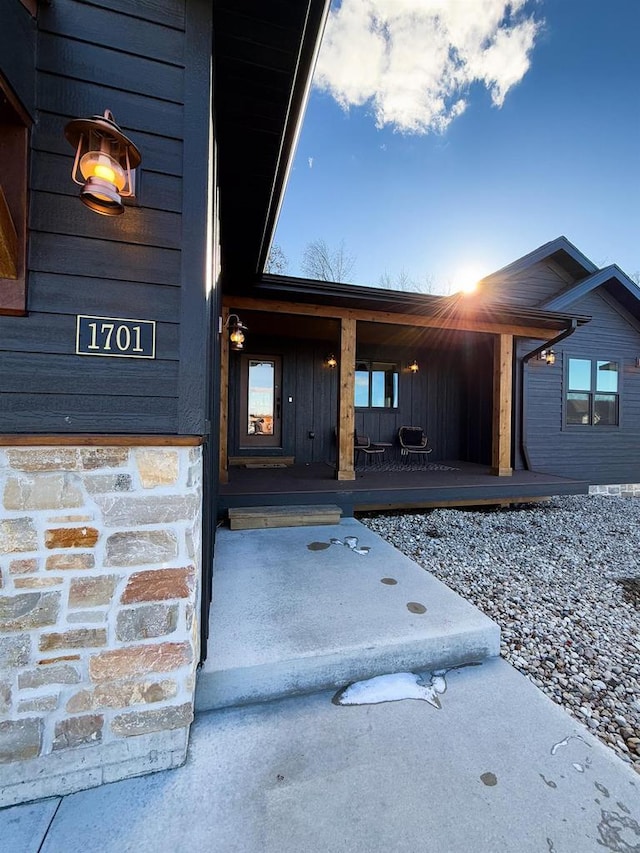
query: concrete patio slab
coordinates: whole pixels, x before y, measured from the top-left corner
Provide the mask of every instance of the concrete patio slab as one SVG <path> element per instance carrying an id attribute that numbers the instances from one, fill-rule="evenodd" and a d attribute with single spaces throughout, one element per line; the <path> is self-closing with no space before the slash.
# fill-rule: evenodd
<path id="1" fill-rule="evenodd" d="M 0 850 L 4 853 L 28 853 L 38 851 L 61 801 L 60 797 L 55 797 L 24 805 L 14 806 L 0 810 Z M 3 776 L 0 769 L 0 783 Z"/>
<path id="2" fill-rule="evenodd" d="M 407 670 L 432 670 L 482 660 L 499 654 L 499 628 L 489 618 L 352 517 L 337 525 L 269 530 L 219 531 L 216 546 L 208 658 L 199 673 L 195 708 L 200 711 L 312 692 L 385 673 Z M 348 542 L 348 536 L 358 539 L 355 549 L 331 541 Z"/>
<path id="3" fill-rule="evenodd" d="M 188 763 L 180 769 L 112 784 L 65 797 L 42 844 L 41 853 L 149 853 L 199 851 L 212 853 L 471 853 L 596 853 L 637 850 L 640 843 L 640 777 L 503 660 L 495 658 L 482 665 L 449 672 L 440 711 L 425 702 L 408 700 L 368 706 L 336 707 L 327 693 L 199 715 L 194 724 Z M 38 853 L 38 845 L 11 851 L 15 853 Z M 4 838 L 3 815 L 0 811 L 0 838 Z"/>

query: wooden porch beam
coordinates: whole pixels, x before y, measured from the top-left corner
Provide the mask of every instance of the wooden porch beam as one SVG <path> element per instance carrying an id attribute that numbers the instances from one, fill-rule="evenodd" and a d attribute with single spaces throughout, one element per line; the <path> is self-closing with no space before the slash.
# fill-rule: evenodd
<path id="1" fill-rule="evenodd" d="M 224 297 L 224 304 L 238 310 L 249 310 L 315 317 L 319 317 L 425 328 L 450 329 L 456 331 L 463 331 L 499 334 L 543 340 L 548 340 L 551 333 L 555 334 L 559 329 L 552 327 L 534 327 L 483 321 L 475 321 L 471 318 L 436 316 L 425 316 L 417 314 L 404 314 L 385 311 L 375 311 L 261 299 L 250 297 L 230 297 Z"/>
<path id="2" fill-rule="evenodd" d="M 354 404 L 355 382 L 356 333 L 356 320 L 349 318 L 342 318 L 341 325 L 340 358 L 339 367 L 338 431 L 337 444 L 338 451 L 337 464 L 337 480 L 355 480 L 354 450 L 355 415 Z"/>
<path id="3" fill-rule="evenodd" d="M 492 474 L 499 476 L 512 476 L 511 457 L 511 429 L 513 385 L 513 337 L 509 334 L 501 334 L 496 336 L 494 343 L 493 378 Z"/>
<path id="4" fill-rule="evenodd" d="M 228 463 L 228 427 L 229 419 L 228 415 L 229 405 L 229 337 L 226 325 L 229 315 L 229 307 L 222 307 L 222 333 L 220 339 L 220 372 L 221 376 L 220 387 L 220 423 L 219 446 L 219 484 L 225 484 L 229 482 Z"/>

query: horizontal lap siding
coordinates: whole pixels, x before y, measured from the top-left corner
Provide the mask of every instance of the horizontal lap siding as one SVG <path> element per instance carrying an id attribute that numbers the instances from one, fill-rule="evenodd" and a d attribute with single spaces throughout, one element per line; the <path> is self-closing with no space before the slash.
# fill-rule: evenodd
<path id="1" fill-rule="evenodd" d="M 640 353 L 640 331 L 617 310 L 611 299 L 602 296 L 602 288 L 572 306 L 576 312 L 593 316 L 592 321 L 554 348 L 557 356 L 555 365 L 551 366 L 533 360 L 528 367 L 527 434 L 531 466 L 534 470 L 587 480 L 593 484 L 631 482 L 640 482 L 640 369 L 635 367 L 635 359 Z M 590 426 L 562 427 L 566 369 L 568 357 L 618 360 L 621 366 L 620 385 L 620 426 L 616 428 Z"/>
<path id="2" fill-rule="evenodd" d="M 86 2 L 61 0 L 39 8 L 36 59 L 36 121 L 32 134 L 28 318 L 0 317 L 0 432 L 178 433 L 179 364 L 181 291 L 182 194 L 185 68 L 185 0 L 117 0 Z M 63 135 L 67 121 L 103 112 L 107 108 L 143 153 L 137 198 L 120 217 L 100 217 L 81 204 L 70 174 L 74 154 Z M 156 320 L 156 360 L 75 356 L 76 314 Z"/>
<path id="3" fill-rule="evenodd" d="M 544 261 L 533 265 L 513 277 L 495 281 L 487 285 L 486 293 L 493 299 L 499 302 L 516 307 L 535 307 L 545 302 L 572 283 L 573 279 L 552 261 Z"/>

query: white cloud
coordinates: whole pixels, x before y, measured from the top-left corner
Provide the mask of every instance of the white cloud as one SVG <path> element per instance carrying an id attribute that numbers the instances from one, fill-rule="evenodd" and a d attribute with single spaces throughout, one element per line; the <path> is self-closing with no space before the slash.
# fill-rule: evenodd
<path id="1" fill-rule="evenodd" d="M 543 22 L 525 12 L 526 0 L 364 0 L 344 0 L 330 14 L 316 70 L 315 84 L 330 93 L 344 109 L 371 104 L 378 127 L 390 126 L 400 132 L 421 134 L 442 131 L 466 109 L 469 85 L 479 82 L 487 88 L 496 107 L 502 106 L 508 91 L 522 79 L 530 65 L 530 55 Z"/>
<path id="2" fill-rule="evenodd" d="M 308 157 L 308 165 L 309 169 L 312 169 L 314 164 L 314 158 L 312 157 Z"/>

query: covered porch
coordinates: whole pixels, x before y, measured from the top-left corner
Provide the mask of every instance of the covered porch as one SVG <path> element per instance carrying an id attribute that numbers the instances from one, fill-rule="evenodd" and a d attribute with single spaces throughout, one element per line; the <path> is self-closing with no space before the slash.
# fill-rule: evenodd
<path id="1" fill-rule="evenodd" d="M 496 477 L 489 466 L 454 460 L 445 460 L 425 467 L 393 465 L 394 471 L 383 465 L 358 466 L 354 481 L 337 481 L 334 465 L 318 463 L 277 468 L 265 467 L 230 467 L 228 483 L 219 486 L 219 513 L 222 518 L 230 508 L 258 506 L 293 506 L 303 504 L 334 504 L 340 506 L 345 517 L 370 510 L 424 508 L 443 506 L 476 506 L 525 502 L 563 494 L 587 494 L 589 483 L 531 471 L 514 471 L 510 477 Z"/>
<path id="2" fill-rule="evenodd" d="M 221 339 L 221 370 L 219 474 L 221 510 L 270 502 L 282 504 L 323 501 L 340 504 L 347 513 L 366 508 L 400 506 L 473 505 L 524 500 L 556 494 L 586 492 L 587 484 L 529 471 L 514 471 L 515 446 L 518 440 L 518 407 L 514 392 L 514 340 L 552 341 L 576 323 L 570 315 L 501 306 L 478 307 L 461 295 L 447 297 L 389 291 L 366 287 L 266 276 L 252 291 L 252 295 L 225 296 L 221 328 L 225 331 L 241 317 L 246 330 L 242 351 L 233 352 L 227 332 Z M 398 465 L 398 431 L 403 425 L 423 428 L 433 449 L 427 469 Z M 358 471 L 354 443 L 355 433 L 386 447 L 380 458 L 387 464 Z M 233 467 L 234 460 L 270 465 L 265 468 Z M 265 375 L 270 376 L 268 389 L 263 387 Z"/>

